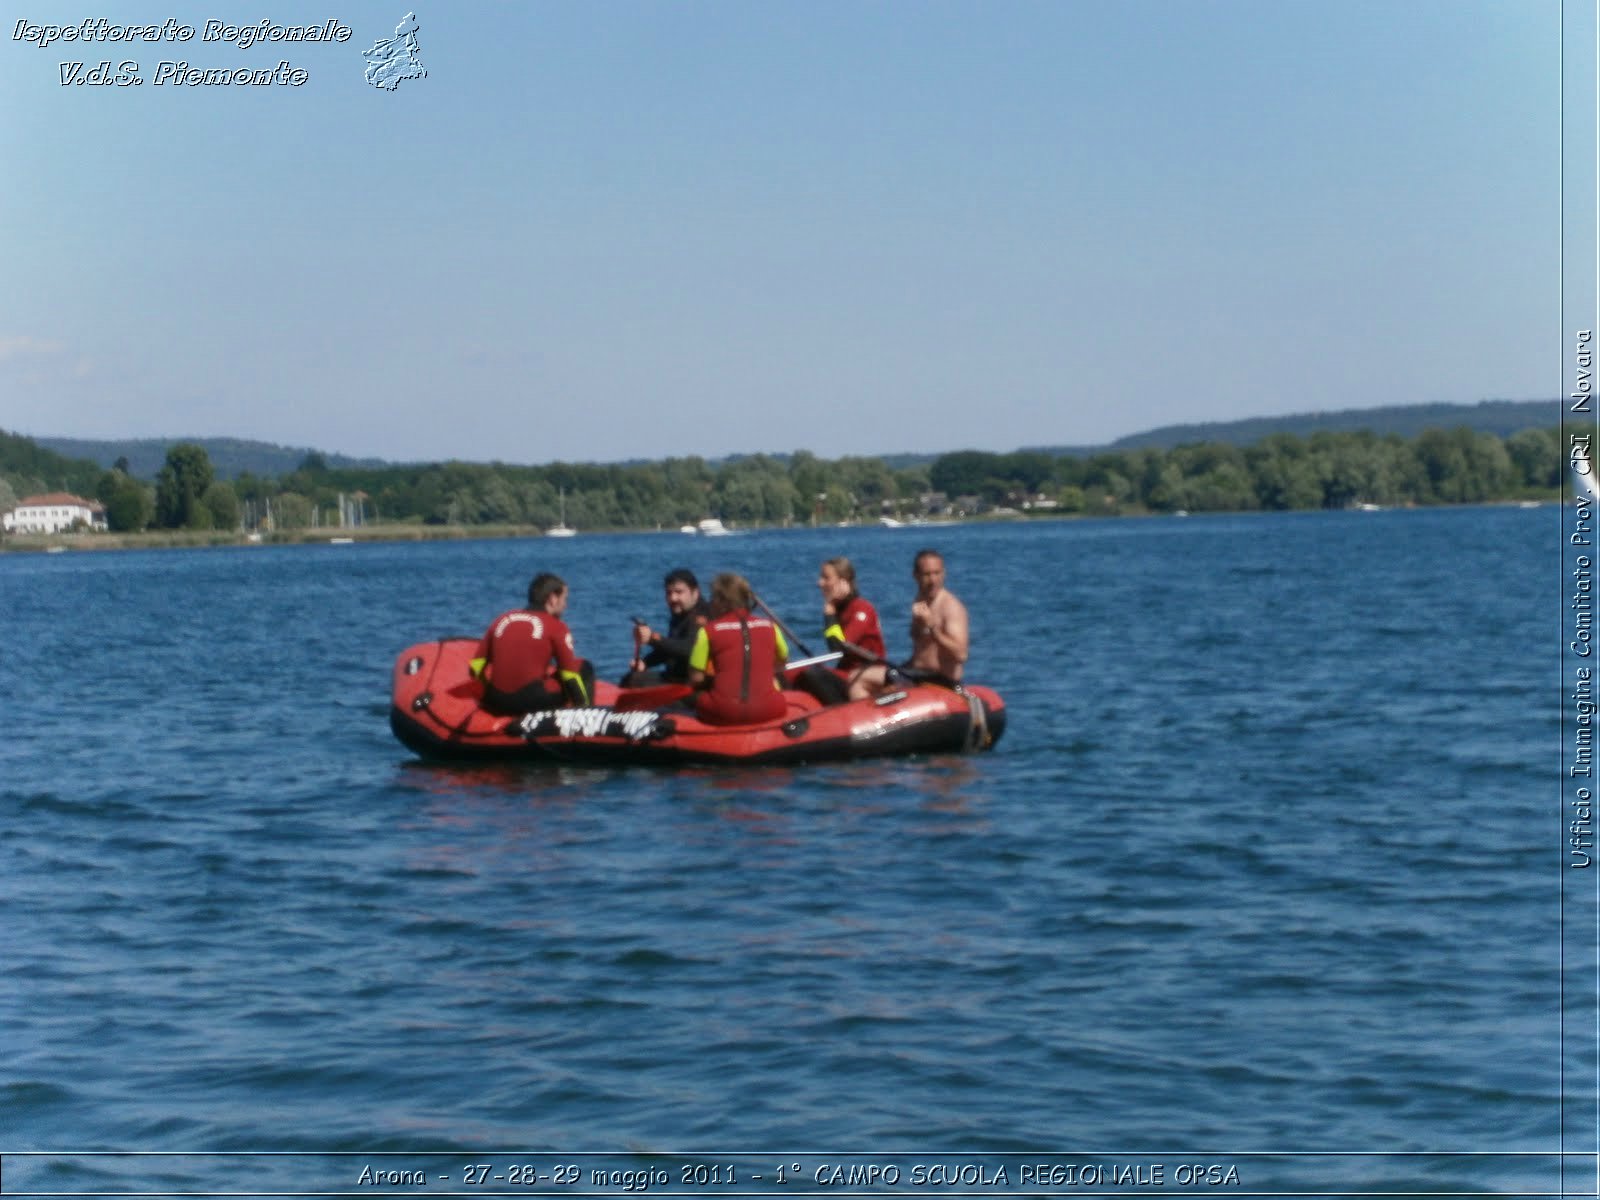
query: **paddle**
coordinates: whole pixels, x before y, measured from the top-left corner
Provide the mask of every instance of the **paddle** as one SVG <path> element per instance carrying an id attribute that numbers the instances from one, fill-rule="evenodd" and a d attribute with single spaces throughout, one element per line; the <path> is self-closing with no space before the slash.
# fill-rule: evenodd
<path id="1" fill-rule="evenodd" d="M 926 683 L 950 688 L 959 691 L 960 687 L 959 682 L 951 679 L 939 672 L 907 665 L 898 665 L 859 646 L 844 640 L 843 644 L 844 651 L 873 665 L 883 665 L 894 675 L 914 683 Z"/>
<path id="2" fill-rule="evenodd" d="M 919 669 L 897 666 L 886 659 L 845 640 L 843 644 L 843 651 L 871 664 L 885 666 L 902 677 L 915 682 L 941 683 L 947 686 L 955 686 L 954 682 L 935 672 L 931 673 Z M 752 600 L 778 627 L 796 647 L 809 656 L 811 652 L 782 620 L 752 589 Z M 809 663 L 797 663 L 788 665 L 789 670 Z M 827 656 L 817 656 L 818 662 Z"/>
<path id="3" fill-rule="evenodd" d="M 751 595 L 755 605 L 773 621 L 795 647 L 808 657 L 812 657 L 812 652 L 759 596 L 751 589 Z"/>
<path id="4" fill-rule="evenodd" d="M 641 644 L 637 637 L 637 633 L 640 628 L 648 628 L 648 622 L 634 614 L 631 618 L 634 626 L 635 636 L 629 667 L 630 673 L 645 670 L 641 652 Z"/>
<path id="5" fill-rule="evenodd" d="M 790 662 L 785 665 L 785 671 L 790 672 L 800 670 L 815 665 L 821 665 L 839 661 L 843 657 L 844 651 L 835 651 L 821 655 L 818 655 Z"/>

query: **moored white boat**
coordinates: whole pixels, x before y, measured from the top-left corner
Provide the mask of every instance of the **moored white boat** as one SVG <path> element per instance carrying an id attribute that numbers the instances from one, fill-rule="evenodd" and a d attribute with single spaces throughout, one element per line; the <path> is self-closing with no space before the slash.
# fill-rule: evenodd
<path id="1" fill-rule="evenodd" d="M 564 495 L 564 489 L 561 489 L 559 496 L 560 516 L 558 524 L 546 530 L 544 537 L 568 538 L 576 536 L 576 530 L 567 526 L 565 520 Z"/>

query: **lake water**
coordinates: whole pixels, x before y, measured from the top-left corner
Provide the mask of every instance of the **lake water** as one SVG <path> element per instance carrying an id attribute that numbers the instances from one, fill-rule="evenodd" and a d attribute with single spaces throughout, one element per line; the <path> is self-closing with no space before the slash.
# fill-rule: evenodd
<path id="1" fill-rule="evenodd" d="M 968 1169 L 1004 1166 L 1009 1194 L 1110 1191 L 1127 1163 L 1181 1191 L 1184 1162 L 1237 1173 L 1205 1191 L 1557 1191 L 1560 1137 L 1562 868 L 1558 675 L 1560 514 L 1551 507 L 770 532 L 716 540 L 662 534 L 509 541 L 0 556 L 0 681 L 10 708 L 0 766 L 0 1187 L 16 1191 L 359 1192 L 366 1168 L 427 1170 L 404 1194 L 595 1191 L 593 1164 L 664 1168 L 675 1190 L 730 1191 L 708 1175 L 682 1180 L 675 1155 L 704 1155 L 754 1191 L 845 1195 L 828 1168 L 898 1153 L 899 1182 L 860 1176 L 857 1189 L 915 1193 L 911 1164 L 956 1164 L 925 1183 L 933 1194 L 998 1194 Z M 545 568 L 569 580 L 577 646 L 612 678 L 624 668 L 631 614 L 660 618 L 659 576 L 670 567 L 742 570 L 803 639 L 818 629 L 817 563 L 846 552 L 901 654 L 913 550 L 936 544 L 974 624 L 970 679 L 995 685 L 1009 701 L 1009 731 L 994 753 L 800 768 L 671 771 L 436 767 L 416 763 L 387 729 L 387 672 L 408 643 L 481 630 Z M 1050 1186 L 1022 1186 L 1026 1162 L 1075 1165 Z M 506 1174 L 523 1159 L 548 1173 L 531 1189 Z"/>

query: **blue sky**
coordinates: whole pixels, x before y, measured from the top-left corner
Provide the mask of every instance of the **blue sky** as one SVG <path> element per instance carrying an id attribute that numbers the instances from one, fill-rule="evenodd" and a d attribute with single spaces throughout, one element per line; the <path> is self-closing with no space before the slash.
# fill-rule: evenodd
<path id="1" fill-rule="evenodd" d="M 393 459 L 595 460 L 806 449 L 825 455 L 1097 443 L 1160 424 L 1388 404 L 1556 397 L 1565 356 L 1560 316 L 1561 7 L 1552 0 L 975 1 L 457 3 L 415 7 L 424 77 L 384 92 L 365 83 L 361 50 L 393 34 L 403 3 L 96 4 L 6 4 L 0 56 L 0 427 L 32 434 L 87 437 L 236 436 Z M 13 39 L 15 22 L 68 24 L 102 16 L 119 23 L 319 24 L 335 17 L 354 33 L 340 44 L 40 46 Z M 206 67 L 295 66 L 309 73 L 302 87 L 155 87 L 159 61 Z M 137 61 L 139 87 L 60 86 L 61 62 Z"/>

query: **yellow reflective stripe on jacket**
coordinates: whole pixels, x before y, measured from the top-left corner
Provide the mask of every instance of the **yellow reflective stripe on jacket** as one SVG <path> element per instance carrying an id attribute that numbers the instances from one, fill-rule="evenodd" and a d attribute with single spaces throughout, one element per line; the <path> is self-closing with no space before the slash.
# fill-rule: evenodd
<path id="1" fill-rule="evenodd" d="M 698 630 L 691 650 L 688 662 L 689 668 L 693 670 L 706 671 L 709 661 L 709 636 L 703 624 Z"/>
<path id="2" fill-rule="evenodd" d="M 480 678 L 483 674 L 488 661 L 486 658 L 473 658 L 469 660 L 469 672 L 473 678 Z"/>
<path id="3" fill-rule="evenodd" d="M 559 676 L 563 683 L 569 682 L 575 684 L 579 695 L 585 705 L 590 701 L 580 673 L 568 670 L 560 670 Z"/>

